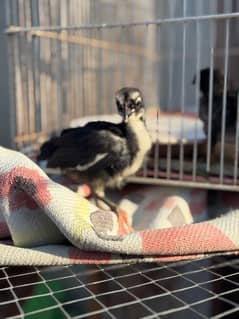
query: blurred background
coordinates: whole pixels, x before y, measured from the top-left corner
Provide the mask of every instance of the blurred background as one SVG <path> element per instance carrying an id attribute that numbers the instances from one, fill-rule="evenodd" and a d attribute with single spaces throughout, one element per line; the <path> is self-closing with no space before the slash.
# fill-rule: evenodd
<path id="1" fill-rule="evenodd" d="M 150 118 L 149 128 L 156 136 L 155 140 L 165 145 L 175 140 L 173 128 L 177 128 L 176 142 L 180 144 L 180 156 L 176 169 L 180 166 L 180 176 L 179 180 L 183 180 L 184 153 L 185 141 L 196 144 L 198 139 L 205 138 L 202 131 L 202 123 L 197 122 L 199 110 L 199 86 L 192 84 L 194 76 L 204 67 L 219 68 L 233 82 L 234 88 L 239 86 L 238 69 L 238 46 L 239 38 L 238 17 L 239 3 L 235 0 L 222 1 L 218 0 L 204 1 L 188 0 L 152 1 L 134 0 L 120 2 L 108 0 L 89 1 L 65 0 L 11 0 L 3 1 L 0 16 L 0 70 L 0 87 L 1 105 L 0 109 L 1 145 L 16 148 L 27 153 L 34 152 L 45 139 L 51 135 L 59 133 L 65 127 L 79 125 L 78 118 L 115 113 L 114 92 L 124 86 L 134 86 L 140 88 L 143 92 L 148 110 L 154 110 L 154 115 L 158 112 L 181 113 L 180 119 L 171 118 L 166 121 L 156 117 Z M 171 163 L 172 153 L 168 148 L 163 169 L 168 171 L 167 178 L 171 180 Z M 158 160 L 159 154 L 158 145 L 154 155 L 154 177 L 158 178 Z M 197 161 L 197 144 L 190 154 L 190 162 Z M 192 169 L 193 181 L 199 175 L 196 163 Z M 187 126 L 185 116 L 194 114 L 195 119 Z M 207 158 L 207 172 L 209 172 L 210 155 L 208 151 Z M 221 184 L 225 173 L 225 169 L 220 174 Z M 144 172 L 144 177 L 150 177 L 149 170 Z M 224 155 L 220 162 L 224 164 Z"/>

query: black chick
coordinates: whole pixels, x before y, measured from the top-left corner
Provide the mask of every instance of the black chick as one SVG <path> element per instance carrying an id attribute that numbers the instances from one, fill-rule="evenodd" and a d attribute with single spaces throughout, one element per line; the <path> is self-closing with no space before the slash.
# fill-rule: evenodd
<path id="1" fill-rule="evenodd" d="M 218 69 L 214 69 L 213 72 L 212 98 L 211 135 L 211 142 L 212 152 L 217 142 L 221 141 L 222 124 L 223 102 L 223 96 L 224 76 Z M 199 108 L 199 117 L 202 121 L 204 125 L 204 131 L 206 136 L 208 136 L 209 116 L 209 106 L 210 74 L 210 68 L 205 68 L 200 71 L 200 90 L 201 94 Z M 237 92 L 232 89 L 230 81 L 228 84 L 228 89 L 226 93 L 226 106 L 225 129 L 225 134 L 235 133 L 236 124 L 237 120 Z M 196 82 L 196 75 L 192 83 L 195 84 Z"/>
<path id="2" fill-rule="evenodd" d="M 151 139 L 144 122 L 144 102 L 140 90 L 126 87 L 116 92 L 115 97 L 118 111 L 122 118 L 122 122 L 118 124 L 102 121 L 90 122 L 83 127 L 71 128 L 63 130 L 60 136 L 51 139 L 42 145 L 38 156 L 38 160 L 47 160 L 47 166 L 51 168 L 60 167 L 64 173 L 78 183 L 85 183 L 89 185 L 96 196 L 101 198 L 105 198 L 105 191 L 106 187 L 120 187 L 125 179 L 129 176 L 134 174 L 141 166 L 152 145 Z"/>

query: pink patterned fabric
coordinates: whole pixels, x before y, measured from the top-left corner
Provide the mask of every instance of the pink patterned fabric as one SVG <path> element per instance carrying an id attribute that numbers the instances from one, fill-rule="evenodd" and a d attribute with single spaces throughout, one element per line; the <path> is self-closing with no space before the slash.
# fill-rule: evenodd
<path id="1" fill-rule="evenodd" d="M 156 188 L 143 189 L 139 187 L 134 196 L 139 197 L 138 204 L 127 198 L 127 193 L 124 194 L 119 210 L 119 218 L 112 212 L 99 209 L 81 195 L 89 190 L 84 186 L 81 190 L 81 194 L 74 192 L 50 179 L 37 165 L 24 155 L 1 147 L 0 154 L 0 265 L 54 265 L 78 263 L 107 263 L 169 261 L 198 258 L 211 254 L 239 254 L 239 211 L 235 209 L 229 213 L 218 218 L 203 222 L 192 223 L 191 210 L 195 210 L 194 216 L 202 215 L 205 207 L 204 196 L 203 192 L 191 190 L 184 196 L 173 194 L 167 189 L 161 192 Z"/>

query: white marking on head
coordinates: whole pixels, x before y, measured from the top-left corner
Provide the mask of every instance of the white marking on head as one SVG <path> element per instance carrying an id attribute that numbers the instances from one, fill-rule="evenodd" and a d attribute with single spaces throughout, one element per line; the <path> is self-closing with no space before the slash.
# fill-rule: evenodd
<path id="1" fill-rule="evenodd" d="M 137 100 L 139 98 L 142 100 L 139 92 L 135 91 L 137 92 L 132 92 L 130 95 L 132 99 Z"/>
<path id="2" fill-rule="evenodd" d="M 138 96 L 135 100 L 136 103 L 141 102 L 142 102 L 142 100 L 141 96 Z"/>

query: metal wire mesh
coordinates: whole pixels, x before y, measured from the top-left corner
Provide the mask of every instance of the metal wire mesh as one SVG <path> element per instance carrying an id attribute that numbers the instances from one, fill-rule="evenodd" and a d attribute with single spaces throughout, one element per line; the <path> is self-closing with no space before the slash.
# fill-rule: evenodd
<path id="1" fill-rule="evenodd" d="M 124 316 L 138 318 L 237 318 L 239 311 L 239 302 L 238 298 L 239 286 L 238 280 L 239 272 L 239 258 L 225 257 L 214 257 L 202 260 L 164 264 L 108 265 L 104 266 L 86 265 L 76 265 L 61 267 L 1 267 L 0 272 L 0 314 L 5 318 L 20 318 L 24 316 L 34 318 L 48 318 L 52 316 L 59 318 L 120 318 Z"/>

